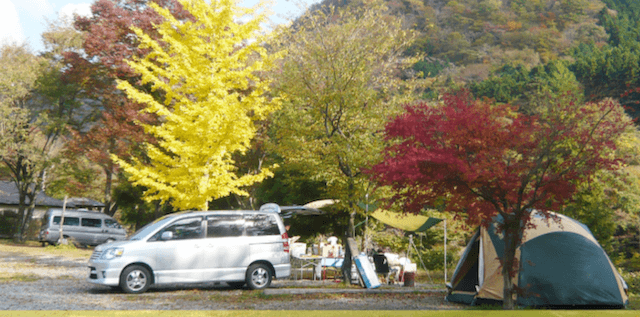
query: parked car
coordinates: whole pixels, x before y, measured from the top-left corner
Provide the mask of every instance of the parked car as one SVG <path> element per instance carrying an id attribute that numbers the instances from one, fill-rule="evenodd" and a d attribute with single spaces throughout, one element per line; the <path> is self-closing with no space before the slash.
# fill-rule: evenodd
<path id="1" fill-rule="evenodd" d="M 101 244 L 126 239 L 126 230 L 113 218 L 106 214 L 94 211 L 70 209 L 64 211 L 63 230 L 63 238 L 68 239 L 72 239 L 76 244 L 93 246 Z M 42 224 L 38 237 L 43 246 L 47 244 L 54 245 L 58 243 L 60 235 L 60 223 L 63 217 L 62 210 L 53 208 L 47 211 L 43 217 Z"/>
<path id="2" fill-rule="evenodd" d="M 153 284 L 216 282 L 225 282 L 234 287 L 241 287 L 245 285 L 252 289 L 262 289 L 268 287 L 273 279 L 288 278 L 291 271 L 288 236 L 280 214 L 280 208 L 274 204 L 267 204 L 258 211 L 194 211 L 175 213 L 162 217 L 142 228 L 125 241 L 120 241 L 96 247 L 89 261 L 90 274 L 86 281 L 92 283 L 117 287 L 128 293 L 143 293 Z"/>

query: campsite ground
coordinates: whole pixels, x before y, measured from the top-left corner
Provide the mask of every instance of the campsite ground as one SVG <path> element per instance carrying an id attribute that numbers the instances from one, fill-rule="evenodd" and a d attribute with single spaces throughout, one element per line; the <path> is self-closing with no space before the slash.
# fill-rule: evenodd
<path id="1" fill-rule="evenodd" d="M 416 288 L 409 290 L 403 286 L 385 287 L 379 292 L 367 292 L 357 286 L 349 287 L 331 280 L 320 282 L 276 281 L 270 293 L 233 289 L 218 285 L 185 286 L 157 289 L 141 295 L 126 295 L 118 291 L 85 282 L 86 272 L 86 262 L 92 251 L 88 249 L 71 249 L 43 248 L 36 244 L 16 246 L 5 240 L 0 241 L 0 310 L 48 310 L 63 311 L 102 310 L 275 310 L 285 311 L 304 310 L 339 310 L 423 311 L 500 310 L 501 307 L 471 307 L 445 302 L 442 286 L 443 274 L 439 272 L 421 273 L 416 278 Z M 632 295 L 627 310 L 640 309 L 640 296 Z"/>
<path id="2" fill-rule="evenodd" d="M 277 280 L 266 291 L 253 291 L 246 289 L 233 289 L 225 284 L 205 283 L 194 285 L 176 285 L 154 288 L 141 295 L 129 295 L 105 286 L 95 285 L 85 281 L 88 272 L 87 261 L 92 251 L 87 249 L 59 249 L 52 247 L 43 248 L 38 245 L 14 245 L 0 240 L 0 310 L 43 310 L 66 311 L 99 310 L 248 310 L 281 310 L 285 311 L 302 310 L 398 310 L 403 311 L 456 310 L 465 309 L 465 306 L 444 301 L 444 290 L 441 283 L 435 284 L 425 283 L 425 279 L 433 279 L 433 276 L 419 275 L 416 281 L 416 287 L 404 287 L 400 285 L 387 285 L 371 291 L 355 285 L 345 285 L 330 279 L 324 281 L 300 280 Z"/>

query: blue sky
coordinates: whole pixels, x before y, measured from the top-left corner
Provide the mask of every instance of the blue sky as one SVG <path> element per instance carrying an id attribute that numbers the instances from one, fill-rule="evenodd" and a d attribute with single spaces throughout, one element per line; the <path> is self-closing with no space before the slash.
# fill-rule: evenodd
<path id="1" fill-rule="evenodd" d="M 44 48 L 41 39 L 41 34 L 47 29 L 47 21 L 54 21 L 58 19 L 62 16 L 70 16 L 75 12 L 79 14 L 90 14 L 90 6 L 93 0 L 0 0 L 0 44 L 4 44 L 13 42 L 22 43 L 28 43 L 31 48 L 34 52 L 39 52 Z M 271 9 L 274 13 L 271 19 L 276 23 L 281 23 L 299 15 L 303 12 L 303 8 L 316 2 L 319 0 L 272 0 L 273 2 Z M 255 0 L 243 0 L 249 6 L 254 5 L 259 1 Z"/>

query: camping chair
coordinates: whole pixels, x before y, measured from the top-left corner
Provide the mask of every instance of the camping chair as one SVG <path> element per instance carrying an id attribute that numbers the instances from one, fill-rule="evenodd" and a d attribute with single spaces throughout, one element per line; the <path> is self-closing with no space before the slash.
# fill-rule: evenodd
<path id="1" fill-rule="evenodd" d="M 381 275 L 383 275 L 383 281 L 386 283 L 390 283 L 389 279 L 391 272 L 389 266 L 388 261 L 385 255 L 383 254 L 374 254 L 373 257 L 374 264 L 376 272 L 376 274 Z"/>

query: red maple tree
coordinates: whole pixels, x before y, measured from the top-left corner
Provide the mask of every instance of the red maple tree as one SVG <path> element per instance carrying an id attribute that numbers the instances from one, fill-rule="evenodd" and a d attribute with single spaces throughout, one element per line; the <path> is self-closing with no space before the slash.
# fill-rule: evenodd
<path id="1" fill-rule="evenodd" d="M 140 86 L 140 78 L 127 64 L 125 60 L 143 56 L 147 51 L 138 48 L 137 37 L 130 27 L 141 28 L 147 35 L 156 36 L 153 25 L 161 23 L 161 17 L 147 5 L 151 1 L 171 10 L 179 19 L 190 19 L 189 15 L 176 0 L 97 0 L 91 7 L 92 13 L 90 17 L 77 16 L 74 24 L 75 28 L 85 33 L 86 37 L 83 47 L 83 52 L 66 52 L 64 56 L 68 66 L 65 75 L 83 85 L 87 98 L 94 100 L 95 118 L 89 129 L 72 131 L 73 138 L 68 147 L 71 152 L 87 156 L 93 162 L 102 167 L 106 177 L 104 192 L 105 213 L 113 215 L 118 207 L 111 199 L 111 190 L 114 176 L 117 171 L 117 167 L 110 158 L 111 153 L 123 158 L 140 153 L 139 145 L 152 140 L 136 122 L 153 123 L 157 118 L 147 113 L 140 113 L 144 106 L 128 100 L 124 94 L 116 88 L 117 80 L 126 80 L 136 86 Z"/>
<path id="2" fill-rule="evenodd" d="M 501 215 L 504 220 L 498 228 L 504 235 L 505 253 L 501 260 L 504 283 L 504 308 L 510 309 L 514 307 L 512 296 L 514 292 L 513 278 L 517 272 L 515 253 L 525 229 L 530 227 L 531 210 L 535 209 L 549 217 L 549 210 L 558 210 L 575 193 L 577 184 L 587 180 L 599 169 L 617 169 L 622 159 L 612 155 L 620 136 L 633 125 L 619 104 L 611 100 L 577 105 L 570 96 L 564 96 L 535 114 L 523 114 L 510 105 L 495 104 L 487 100 L 476 100 L 466 90 L 444 95 L 443 104 L 435 106 L 422 103 L 407 106 L 405 113 L 386 125 L 386 136 L 392 143 L 384 151 L 385 159 L 369 171 L 380 184 L 391 186 L 395 193 L 390 201 L 399 204 L 408 212 L 418 213 L 424 207 L 446 199 L 446 209 L 461 215 L 469 224 L 488 226 L 496 215 Z"/>

